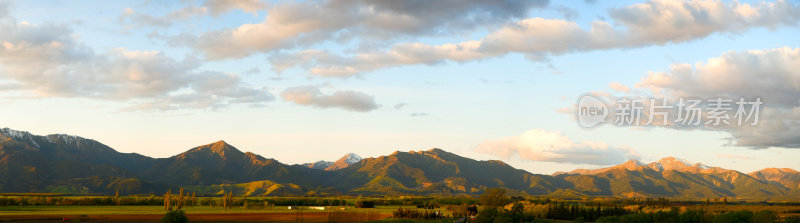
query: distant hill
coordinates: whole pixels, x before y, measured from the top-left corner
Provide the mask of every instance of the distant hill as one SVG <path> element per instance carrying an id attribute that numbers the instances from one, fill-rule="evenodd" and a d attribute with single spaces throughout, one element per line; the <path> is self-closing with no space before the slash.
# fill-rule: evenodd
<path id="1" fill-rule="evenodd" d="M 61 134 L 42 136 L 5 128 L 0 130 L 0 192 L 53 192 L 73 194 L 111 194 L 117 190 L 124 194 L 161 194 L 168 187 L 182 186 L 194 192 L 209 195 L 216 195 L 226 191 L 253 196 L 279 196 L 356 194 L 365 195 L 439 194 L 478 194 L 489 188 L 505 187 L 513 194 L 564 197 L 598 196 L 637 197 L 668 197 L 694 199 L 729 197 L 757 200 L 797 200 L 800 193 L 800 173 L 791 169 L 768 168 L 748 174 L 671 157 L 647 164 L 633 159 L 619 165 L 598 169 L 581 169 L 549 175 L 533 174 L 496 160 L 480 161 L 464 157 L 439 149 L 422 151 L 396 152 L 389 155 L 364 159 L 354 154 L 348 154 L 336 161 L 301 165 L 289 165 L 249 152 L 244 152 L 222 141 L 196 147 L 175 156 L 157 159 L 133 153 L 121 153 L 97 141 L 80 137 Z"/>
<path id="2" fill-rule="evenodd" d="M 572 182 L 576 185 L 576 190 L 590 195 L 618 196 L 629 197 L 667 197 L 700 198 L 735 197 L 746 199 L 784 199 L 798 189 L 789 187 L 798 181 L 798 177 L 792 174 L 789 168 L 782 171 L 771 171 L 767 169 L 753 173 L 749 175 L 734 170 L 712 167 L 699 163 L 693 163 L 673 157 L 668 157 L 646 165 L 636 160 L 632 160 L 619 165 L 606 168 L 589 170 L 585 169 L 580 169 L 565 173 L 559 172 L 552 174 L 557 177 Z"/>

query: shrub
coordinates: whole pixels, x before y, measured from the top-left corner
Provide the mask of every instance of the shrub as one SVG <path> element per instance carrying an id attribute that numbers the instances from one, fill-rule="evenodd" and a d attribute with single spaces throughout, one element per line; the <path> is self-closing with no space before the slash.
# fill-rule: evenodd
<path id="1" fill-rule="evenodd" d="M 715 223 L 747 223 L 752 221 L 753 213 L 750 211 L 746 211 L 742 210 L 744 211 L 739 211 L 727 213 L 720 214 L 716 216 L 715 217 L 713 221 Z"/>
<path id="2" fill-rule="evenodd" d="M 360 200 L 358 201 L 357 201 L 355 205 L 357 209 L 358 208 L 373 208 L 375 207 L 375 203 L 374 201 Z"/>
<path id="3" fill-rule="evenodd" d="M 761 210 L 763 211 L 754 212 L 752 221 L 754 222 L 763 223 L 772 223 L 776 222 L 777 218 L 777 217 L 772 211 L 766 210 Z"/>
<path id="4" fill-rule="evenodd" d="M 178 210 L 174 211 L 170 211 L 165 214 L 162 218 L 160 222 L 163 223 L 187 223 L 188 219 L 184 212 L 181 210 Z"/>

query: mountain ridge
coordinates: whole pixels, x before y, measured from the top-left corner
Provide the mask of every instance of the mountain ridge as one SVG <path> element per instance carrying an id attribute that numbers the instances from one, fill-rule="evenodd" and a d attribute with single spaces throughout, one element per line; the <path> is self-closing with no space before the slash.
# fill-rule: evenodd
<path id="1" fill-rule="evenodd" d="M 222 188 L 235 188 L 242 193 L 263 196 L 360 194 L 365 195 L 441 194 L 478 194 L 491 187 L 504 187 L 514 194 L 527 195 L 566 196 L 667 197 L 694 199 L 725 197 L 760 200 L 778 200 L 793 199 L 800 195 L 800 173 L 790 168 L 767 168 L 747 174 L 740 172 L 669 157 L 647 164 L 634 160 L 610 167 L 590 170 L 582 169 L 548 175 L 534 174 L 498 160 L 475 160 L 436 148 L 409 152 L 397 151 L 385 156 L 362 158 L 350 153 L 336 161 L 347 165 L 337 169 L 317 169 L 302 165 L 290 165 L 250 152 L 244 152 L 222 140 L 192 148 L 168 158 L 153 158 L 133 153 L 121 153 L 99 142 L 81 137 L 57 134 L 45 136 L 5 128 L 0 130 L 0 192 L 55 192 L 79 194 L 96 193 L 109 193 L 119 189 L 123 194 L 162 193 L 163 189 L 172 186 L 182 186 L 206 193 L 217 194 Z"/>

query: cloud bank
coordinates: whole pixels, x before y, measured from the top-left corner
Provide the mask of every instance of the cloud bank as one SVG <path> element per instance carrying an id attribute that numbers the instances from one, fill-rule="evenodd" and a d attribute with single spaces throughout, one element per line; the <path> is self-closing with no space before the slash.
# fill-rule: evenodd
<path id="1" fill-rule="evenodd" d="M 385 41 L 392 39 L 457 33 L 526 16 L 529 9 L 547 6 L 547 0 L 521 1 L 483 1 L 479 0 L 461 1 L 444 0 L 440 1 L 370 1 L 331 0 L 323 1 L 284 2 L 270 6 L 267 10 L 267 16 L 261 23 L 245 24 L 235 28 L 204 33 L 198 36 L 194 48 L 204 53 L 207 58 L 214 59 L 239 58 L 256 53 L 266 53 L 303 46 L 308 46 L 330 40 L 345 41 L 357 38 L 364 41 L 373 40 Z"/>
<path id="2" fill-rule="evenodd" d="M 529 18 L 506 24 L 494 30 L 478 40 L 433 45 L 415 42 L 407 42 L 394 44 L 385 49 L 361 49 L 354 53 L 342 55 L 322 50 L 303 50 L 295 52 L 271 54 L 270 61 L 277 70 L 298 66 L 309 70 L 312 74 L 331 77 L 350 76 L 383 68 L 419 64 L 432 65 L 449 61 L 464 62 L 503 56 L 512 53 L 519 53 L 534 61 L 546 60 L 546 56 L 585 51 L 624 48 L 629 48 L 685 42 L 706 37 L 715 33 L 740 33 L 753 28 L 773 28 L 783 25 L 795 25 L 800 19 L 800 7 L 784 0 L 751 4 L 705 0 L 677 1 L 665 0 L 655 0 L 609 10 L 611 22 L 595 21 L 586 29 L 574 22 L 559 19 Z M 234 31 L 212 38 L 199 48 L 212 58 L 244 56 L 255 51 L 267 52 L 294 47 L 306 37 L 314 39 L 311 35 L 297 38 L 302 33 L 318 32 L 322 35 L 342 29 L 338 26 L 328 26 L 318 23 L 301 23 L 307 26 L 289 27 L 271 24 L 269 20 L 265 23 L 243 26 Z M 287 36 L 270 36 L 271 30 L 284 30 L 284 28 L 295 32 L 282 32 Z M 266 36 L 269 38 L 249 41 L 244 37 Z M 433 23 L 435 27 L 447 23 Z M 222 46 L 236 45 L 231 49 Z M 215 50 L 215 45 L 221 49 Z"/>
<path id="3" fill-rule="evenodd" d="M 692 63 L 674 63 L 665 72 L 649 72 L 631 88 L 614 81 L 608 86 L 619 94 L 592 92 L 596 97 L 605 98 L 611 108 L 616 108 L 618 100 L 622 98 L 638 98 L 643 99 L 656 98 L 658 104 L 665 98 L 672 106 L 682 98 L 708 100 L 720 98 L 730 99 L 731 115 L 739 108 L 735 103 L 741 98 L 750 103 L 758 97 L 764 103 L 760 106 L 757 125 L 751 125 L 754 119 L 747 120 L 740 127 L 734 117 L 729 118 L 731 124 L 686 126 L 673 121 L 677 119 L 677 110 L 669 111 L 665 126 L 661 124 L 665 117 L 656 115 L 651 126 L 670 128 L 680 130 L 694 130 L 719 131 L 731 134 L 726 145 L 760 149 L 773 147 L 790 148 L 800 148 L 800 90 L 800 48 L 782 48 L 725 52 L 719 56 Z M 640 125 L 644 126 L 649 117 L 649 110 L 643 110 Z M 707 117 L 709 108 L 705 108 L 699 117 Z M 643 106 L 650 109 L 649 100 L 645 100 Z M 570 109 L 568 113 L 574 115 L 575 111 Z M 612 118 L 610 125 L 614 125 Z"/>
<path id="4" fill-rule="evenodd" d="M 728 131 L 731 135 L 731 145 L 760 149 L 772 147 L 800 148 L 800 99 L 800 48 L 785 48 L 754 50 L 740 52 L 732 51 L 727 52 L 718 57 L 710 58 L 703 62 L 698 62 L 693 65 L 689 64 L 673 64 L 667 72 L 652 72 L 634 86 L 654 95 L 662 95 L 668 98 L 675 99 L 682 97 L 701 97 L 705 98 L 718 97 L 737 98 L 742 97 L 749 98 L 760 97 L 764 102 L 760 115 L 759 123 L 755 126 L 735 126 L 713 130 Z"/>
<path id="5" fill-rule="evenodd" d="M 21 92 L 23 95 L 39 97 L 80 97 L 116 101 L 129 101 L 135 104 L 128 109 L 163 110 L 185 108 L 217 108 L 235 104 L 259 104 L 273 100 L 274 96 L 264 89 L 247 86 L 237 74 L 200 70 L 201 61 L 191 57 L 179 60 L 168 57 L 158 51 L 132 51 L 122 48 L 118 48 L 105 53 L 97 53 L 90 47 L 80 42 L 68 26 L 54 23 L 32 24 L 25 22 L 17 22 L 12 18 L 0 19 L 0 64 L 0 76 L 5 82 L 0 90 Z"/>

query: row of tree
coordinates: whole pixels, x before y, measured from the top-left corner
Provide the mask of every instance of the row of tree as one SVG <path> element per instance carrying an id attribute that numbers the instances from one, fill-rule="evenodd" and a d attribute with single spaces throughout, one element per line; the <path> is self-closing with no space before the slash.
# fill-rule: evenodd
<path id="1" fill-rule="evenodd" d="M 164 210 L 171 211 L 175 208 L 175 210 L 180 210 L 185 205 L 193 206 L 197 204 L 197 198 L 194 192 L 189 197 L 188 193 L 184 193 L 184 189 L 182 187 L 179 189 L 179 193 L 176 198 L 173 199 L 173 197 L 171 189 L 168 190 L 163 197 L 164 199 Z"/>
<path id="2" fill-rule="evenodd" d="M 643 223 L 662 222 L 689 223 L 731 223 L 735 222 L 748 223 L 752 222 L 759 223 L 770 223 L 779 222 L 777 215 L 768 210 L 764 210 L 755 212 L 746 210 L 716 214 L 710 214 L 700 210 L 690 210 L 683 212 L 679 212 L 676 208 L 669 211 L 659 211 L 651 213 L 640 213 L 616 216 L 607 216 L 599 218 L 595 222 L 601 223 L 612 222 L 639 222 Z M 787 219 L 782 222 L 798 222 L 798 219 Z"/>

